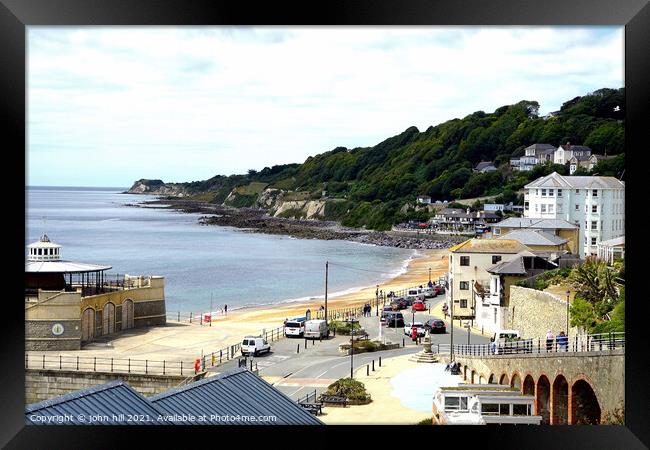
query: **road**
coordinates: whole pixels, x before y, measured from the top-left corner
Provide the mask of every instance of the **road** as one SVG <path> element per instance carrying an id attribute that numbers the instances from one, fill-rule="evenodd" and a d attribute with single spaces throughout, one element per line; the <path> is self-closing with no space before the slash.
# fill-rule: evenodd
<path id="1" fill-rule="evenodd" d="M 353 370 L 373 363 L 378 366 L 380 355 L 382 360 L 420 351 L 422 347 L 413 343 L 411 339 L 404 334 L 404 328 L 390 328 L 382 327 L 383 338 L 388 342 L 403 344 L 400 348 L 378 352 L 361 353 L 352 357 L 341 354 L 338 349 L 340 344 L 349 342 L 349 336 L 338 335 L 322 341 L 287 338 L 272 343 L 272 353 L 247 358 L 247 366 L 259 369 L 259 374 L 288 396 L 295 400 L 315 391 L 318 396 L 328 385 L 341 378 L 350 376 L 351 363 Z M 373 316 L 359 318 L 360 324 L 369 333 L 369 338 L 373 339 L 379 337 L 379 320 L 373 309 Z M 454 344 L 467 344 L 468 330 L 454 326 Z M 431 344 L 449 344 L 451 335 L 448 329 L 445 334 L 431 334 Z M 237 367 L 237 359 L 209 370 L 220 372 Z M 415 322 L 425 322 L 433 317 L 425 311 L 415 313 Z M 472 344 L 483 344 L 489 342 L 488 337 L 472 335 L 470 339 Z M 413 317 L 410 310 L 403 310 L 405 322 L 411 322 Z M 431 302 L 431 307 L 442 301 L 443 296 Z"/>

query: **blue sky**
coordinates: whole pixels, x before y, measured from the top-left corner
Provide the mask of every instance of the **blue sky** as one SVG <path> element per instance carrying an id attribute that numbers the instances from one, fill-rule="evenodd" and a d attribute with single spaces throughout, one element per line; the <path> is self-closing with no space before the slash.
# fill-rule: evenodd
<path id="1" fill-rule="evenodd" d="M 309 156 L 339 147 L 371 146 L 414 125 L 421 130 L 453 118 L 460 118 L 478 110 L 488 111 L 523 100 L 539 100 L 541 114 L 558 109 L 564 101 L 603 87 L 623 87 L 623 27 L 140 27 L 28 27 L 28 32 L 28 108 L 27 185 L 129 186 L 138 178 L 160 178 L 167 182 L 202 180 L 221 173 L 226 175 L 283 163 L 302 162 Z"/>

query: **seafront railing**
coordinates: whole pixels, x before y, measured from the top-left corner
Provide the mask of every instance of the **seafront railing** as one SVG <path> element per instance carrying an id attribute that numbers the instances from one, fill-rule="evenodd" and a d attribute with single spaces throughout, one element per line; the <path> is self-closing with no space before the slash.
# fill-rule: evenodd
<path id="1" fill-rule="evenodd" d="M 453 349 L 455 355 L 479 356 L 487 356 L 537 354 L 554 354 L 560 357 L 564 354 L 575 353 L 625 350 L 625 332 L 611 332 L 607 333 L 566 336 L 566 340 L 557 338 L 551 339 L 542 338 L 532 339 L 523 339 L 497 344 L 454 344 Z M 447 344 L 432 344 L 432 349 L 435 353 L 450 354 L 451 346 Z"/>
<path id="2" fill-rule="evenodd" d="M 25 353 L 25 369 L 113 373 L 127 373 L 151 375 L 188 376 L 219 366 L 235 359 L 240 359 L 241 342 L 204 354 L 191 360 L 157 360 L 130 358 L 102 357 L 96 357 L 73 355 L 38 354 L 33 352 Z M 283 326 L 270 330 L 263 330 L 258 334 L 270 342 L 274 342 L 284 337 Z"/>

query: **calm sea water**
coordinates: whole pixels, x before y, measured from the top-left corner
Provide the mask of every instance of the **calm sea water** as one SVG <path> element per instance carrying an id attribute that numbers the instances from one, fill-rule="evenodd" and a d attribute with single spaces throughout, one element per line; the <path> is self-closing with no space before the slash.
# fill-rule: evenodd
<path id="1" fill-rule="evenodd" d="M 124 206 L 155 198 L 150 196 L 121 194 L 126 188 L 87 188 L 31 187 L 26 190 L 26 244 L 36 241 L 44 231 L 52 241 L 62 245 L 62 257 L 66 260 L 111 265 L 111 274 L 160 275 L 165 276 L 165 291 L 168 311 L 208 311 L 212 295 L 215 311 L 227 303 L 228 309 L 324 296 L 324 263 L 330 260 L 329 295 L 379 283 L 404 270 L 407 260 L 415 255 L 414 251 L 395 248 L 374 246 L 342 241 L 301 240 L 283 236 L 255 234 L 227 227 L 198 225 L 199 214 L 187 214 L 166 210 Z"/>

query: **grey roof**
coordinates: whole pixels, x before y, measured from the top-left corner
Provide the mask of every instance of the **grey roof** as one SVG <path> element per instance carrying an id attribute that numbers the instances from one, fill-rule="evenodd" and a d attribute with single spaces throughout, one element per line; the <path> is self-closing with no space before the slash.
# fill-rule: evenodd
<path id="1" fill-rule="evenodd" d="M 556 151 L 556 147 L 552 145 L 543 143 L 536 143 L 529 146 L 524 150 L 527 150 L 534 149 L 536 157 L 537 156 L 544 154 L 551 154 L 555 152 Z"/>
<path id="2" fill-rule="evenodd" d="M 517 228 L 548 229 L 576 229 L 579 227 L 562 219 L 542 219 L 536 218 L 512 217 L 491 225 L 494 227 Z"/>
<path id="3" fill-rule="evenodd" d="M 153 404 L 168 411 L 172 414 L 182 414 L 205 415 L 207 419 L 203 424 L 220 425 L 252 425 L 250 421 L 222 421 L 212 416 L 273 416 L 277 419 L 272 422 L 261 422 L 253 424 L 280 425 L 318 425 L 323 423 L 284 394 L 256 375 L 244 368 L 238 368 L 183 386 L 175 388 L 149 398 Z"/>
<path id="4" fill-rule="evenodd" d="M 575 152 L 575 151 L 584 152 L 590 152 L 592 151 L 590 147 L 581 145 L 565 145 L 567 144 L 559 146 L 565 150 Z"/>
<path id="5" fill-rule="evenodd" d="M 514 260 L 500 262 L 486 269 L 487 272 L 494 274 L 521 275 L 526 275 L 526 270 L 524 266 L 523 257 L 519 255 L 519 257 L 512 259 Z"/>
<path id="6" fill-rule="evenodd" d="M 491 166 L 495 168 L 493 162 L 489 161 L 481 161 L 476 165 L 475 170 L 480 171 L 490 167 Z"/>
<path id="7" fill-rule="evenodd" d="M 578 161 L 586 161 L 590 159 L 591 155 L 587 154 L 574 154 L 569 160 L 570 162 L 570 160 L 575 158 Z"/>
<path id="8" fill-rule="evenodd" d="M 621 236 L 615 238 L 604 241 L 602 241 L 598 244 L 601 246 L 625 246 L 625 236 Z"/>
<path id="9" fill-rule="evenodd" d="M 596 176 L 561 176 L 556 171 L 544 177 L 541 177 L 526 185 L 524 189 L 543 187 L 576 189 L 585 188 L 624 188 L 626 184 L 614 177 Z"/>
<path id="10" fill-rule="evenodd" d="M 65 395 L 26 406 L 25 411 L 26 424 L 48 424 L 34 417 L 52 417 L 52 424 L 57 424 L 55 421 L 57 417 L 70 417 L 70 421 L 60 423 L 66 425 L 96 425 L 100 424 L 121 425 L 157 425 L 164 424 L 156 419 L 165 412 L 151 403 L 122 380 L 118 380 L 108 383 L 73 392 Z M 109 419 L 100 423 L 91 423 L 87 420 L 79 420 L 80 415 L 88 419 L 90 415 L 105 416 Z M 127 415 L 148 416 L 153 420 L 131 421 L 127 419 Z"/>
<path id="11" fill-rule="evenodd" d="M 112 266 L 90 264 L 58 260 L 60 261 L 25 261 L 25 272 L 36 273 L 81 273 L 111 270 Z"/>
<path id="12" fill-rule="evenodd" d="M 568 240 L 544 231 L 531 229 L 522 229 L 520 230 L 513 230 L 499 237 L 498 239 L 513 239 L 518 241 L 525 245 L 539 245 L 554 246 L 566 243 Z"/>

